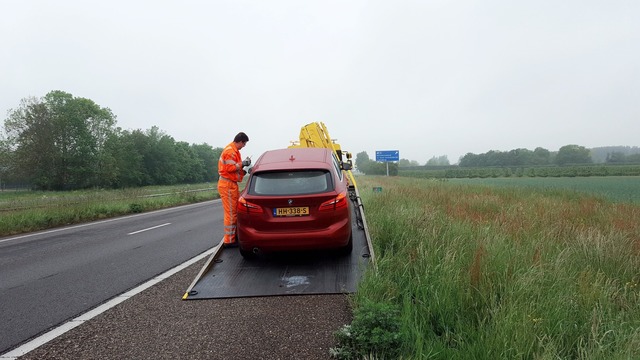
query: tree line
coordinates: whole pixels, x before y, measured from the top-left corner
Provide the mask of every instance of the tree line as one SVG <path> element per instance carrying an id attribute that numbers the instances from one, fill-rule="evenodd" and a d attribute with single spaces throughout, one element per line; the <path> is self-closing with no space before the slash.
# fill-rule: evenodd
<path id="1" fill-rule="evenodd" d="M 9 111 L 3 130 L 0 134 L 0 184 L 29 184 L 33 189 L 50 190 L 70 190 L 88 188 L 118 188 L 196 183 L 217 181 L 216 163 L 223 149 L 205 144 L 191 144 L 176 140 L 155 127 L 145 130 L 124 130 L 116 126 L 116 117 L 109 108 L 102 107 L 89 99 L 74 96 L 63 91 L 55 90 L 40 98 L 31 97 L 23 99 L 18 107 Z M 448 176 L 461 176 L 451 171 L 462 168 L 556 166 L 593 164 L 593 151 L 578 145 L 567 145 L 554 152 L 539 147 L 532 151 L 527 149 L 515 149 L 507 152 L 491 151 L 481 154 L 468 153 L 460 159 L 458 166 L 451 166 L 446 156 L 433 157 L 424 167 L 432 170 L 449 169 Z M 379 175 L 398 175 L 399 169 L 419 168 L 417 162 L 402 159 L 398 162 L 385 163 L 372 161 L 366 152 L 359 152 L 355 161 L 356 169 L 364 174 Z M 640 149 L 613 148 L 599 149 L 598 156 L 611 164 L 640 163 Z"/>
<path id="2" fill-rule="evenodd" d="M 459 167 L 476 167 L 499 166 L 517 166 L 540 165 L 562 165 L 571 163 L 574 164 L 584 164 L 592 162 L 589 150 L 583 146 L 575 145 L 565 145 L 556 154 L 552 154 L 549 150 L 539 147 L 532 151 L 527 149 L 516 149 L 506 152 L 496 151 L 492 151 L 482 154 L 478 154 L 468 153 L 460 158 Z"/>
<path id="3" fill-rule="evenodd" d="M 23 99 L 18 107 L 9 111 L 0 140 L 0 182 L 30 184 L 34 189 L 49 190 L 68 190 L 90 188 L 121 188 L 154 185 L 166 185 L 217 181 L 216 163 L 222 150 L 206 144 L 191 144 L 176 140 L 155 126 L 150 129 L 124 130 L 116 126 L 116 117 L 109 108 L 102 107 L 89 99 L 74 96 L 63 91 L 50 91 L 42 98 L 31 97 Z"/>
<path id="4" fill-rule="evenodd" d="M 614 147 L 602 148 L 610 151 L 603 157 L 604 162 L 594 163 L 593 150 L 577 145 L 568 145 L 561 147 L 556 153 L 543 148 L 537 148 L 533 151 L 525 149 L 517 149 L 506 152 L 496 151 L 491 151 L 481 154 L 468 153 L 461 158 L 458 165 L 449 165 L 446 156 L 434 157 L 425 166 L 418 166 L 417 162 L 401 159 L 397 162 L 385 163 L 371 160 L 366 152 L 357 153 L 355 162 L 356 169 L 364 174 L 373 175 L 386 175 L 388 165 L 389 175 L 394 175 L 443 178 L 468 177 L 524 176 L 532 177 L 561 176 L 608 176 L 637 175 L 640 162 L 640 152 L 634 152 L 635 148 L 621 147 Z"/>
<path id="5" fill-rule="evenodd" d="M 589 149 L 579 145 L 565 145 L 555 152 L 539 147 L 534 150 L 530 150 L 521 148 L 508 151 L 491 151 L 479 154 L 469 153 L 460 158 L 459 163 L 451 166 L 446 156 L 433 157 L 423 166 L 419 165 L 417 161 L 412 161 L 405 159 L 401 159 L 397 162 L 389 163 L 389 174 L 398 174 L 398 169 L 405 170 L 453 170 L 461 168 L 513 167 L 538 167 L 603 164 L 613 165 L 640 164 L 640 148 L 625 146 L 614 146 Z M 356 167 L 365 174 L 379 175 L 386 174 L 386 164 L 371 160 L 366 152 L 361 152 L 356 155 Z M 537 173 L 544 174 L 547 170 L 539 170 Z M 529 173 L 536 173 L 532 169 Z M 557 171 L 559 175 L 564 171 Z"/>
<path id="6" fill-rule="evenodd" d="M 570 165 L 581 165 L 594 163 L 594 153 L 601 153 L 600 149 L 589 149 L 583 146 L 571 144 L 563 146 L 556 152 L 552 152 L 546 149 L 539 147 L 532 151 L 527 149 L 516 149 L 505 152 L 497 151 L 491 151 L 481 154 L 468 153 L 460 159 L 459 166 L 464 167 L 511 166 L 534 166 L 557 165 L 561 166 Z M 604 162 L 609 164 L 640 163 L 640 153 L 623 153 L 624 147 L 609 147 L 608 150 L 612 150 L 605 155 Z"/>

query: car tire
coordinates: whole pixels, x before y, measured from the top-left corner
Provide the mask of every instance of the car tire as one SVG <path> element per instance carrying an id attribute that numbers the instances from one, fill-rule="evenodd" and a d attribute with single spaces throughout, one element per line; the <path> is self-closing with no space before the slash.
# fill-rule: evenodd
<path id="1" fill-rule="evenodd" d="M 338 250 L 338 254 L 341 256 L 347 256 L 351 254 L 353 247 L 353 237 L 354 236 L 350 235 L 349 241 L 347 245 L 339 249 Z"/>
<path id="2" fill-rule="evenodd" d="M 247 260 L 252 260 L 256 259 L 256 254 L 251 251 L 244 250 L 241 248 L 240 247 L 239 251 L 242 257 Z"/>

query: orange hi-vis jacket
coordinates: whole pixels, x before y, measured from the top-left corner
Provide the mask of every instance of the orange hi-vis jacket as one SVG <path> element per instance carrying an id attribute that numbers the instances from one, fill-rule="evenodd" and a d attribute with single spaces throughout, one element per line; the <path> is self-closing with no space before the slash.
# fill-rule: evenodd
<path id="1" fill-rule="evenodd" d="M 218 190 L 224 210 L 224 238 L 223 240 L 225 244 L 232 244 L 236 242 L 237 205 L 239 194 L 238 182 L 242 181 L 245 173 L 241 166 L 236 166 L 242 163 L 241 156 L 234 142 L 232 142 L 224 148 L 220 157 L 218 165 L 218 170 L 220 177 L 218 184 Z"/>
<path id="2" fill-rule="evenodd" d="M 235 165 L 242 163 L 241 155 L 234 142 L 230 142 L 223 150 L 219 159 L 218 168 L 218 172 L 221 179 L 230 181 L 235 182 L 241 182 L 244 176 L 244 172 L 241 166 L 239 170 Z"/>

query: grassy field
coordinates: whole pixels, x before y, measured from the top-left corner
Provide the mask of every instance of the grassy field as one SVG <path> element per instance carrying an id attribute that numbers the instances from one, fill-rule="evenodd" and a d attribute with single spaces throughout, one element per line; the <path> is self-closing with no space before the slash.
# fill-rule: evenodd
<path id="1" fill-rule="evenodd" d="M 640 359 L 640 208 L 633 194 L 638 178 L 615 184 L 614 178 L 560 179 L 481 179 L 439 181 L 411 178 L 362 176 L 357 179 L 376 256 L 377 272 L 370 268 L 353 298 L 354 322 L 336 333 L 341 345 L 334 349 L 337 358 L 363 358 L 375 353 L 372 358 L 405 359 Z M 0 233 L 6 235 L 217 198 L 214 183 L 189 186 L 61 193 L 45 192 L 0 192 Z"/>
<path id="2" fill-rule="evenodd" d="M 217 191 L 214 184 L 198 184 L 175 186 L 149 187 L 120 190 L 94 190 L 63 192 L 19 191 L 6 191 L 0 192 L 0 236 L 4 236 L 45 229 L 117 216 L 147 211 L 213 199 L 218 197 Z"/>
<path id="3" fill-rule="evenodd" d="M 615 202 L 624 202 L 640 204 L 640 177 L 636 176 L 616 176 L 614 177 L 583 177 L 545 178 L 541 177 L 535 178 L 520 177 L 504 178 L 494 178 L 452 179 L 446 180 L 452 183 L 457 184 L 485 185 L 494 186 L 511 186 L 524 187 L 534 190 L 563 190 L 567 189 L 603 197 Z"/>
<path id="4" fill-rule="evenodd" d="M 481 181 L 476 185 L 452 181 L 435 181 L 394 177 L 358 177 L 358 183 L 377 259 L 377 271 L 368 271 L 353 299 L 355 311 L 354 323 L 336 334 L 343 340 L 343 351 L 349 342 L 365 341 L 369 349 L 377 349 L 378 358 L 435 359 L 639 359 L 640 353 L 640 207 L 633 204 L 621 204 L 575 191 L 543 186 L 534 191 L 527 187 L 489 186 Z M 383 321 L 371 321 L 375 313 L 394 316 Z M 376 331 L 359 329 L 360 323 L 379 327 Z M 381 187 L 382 191 L 374 192 L 372 187 Z M 397 352 L 391 344 L 397 344 Z"/>

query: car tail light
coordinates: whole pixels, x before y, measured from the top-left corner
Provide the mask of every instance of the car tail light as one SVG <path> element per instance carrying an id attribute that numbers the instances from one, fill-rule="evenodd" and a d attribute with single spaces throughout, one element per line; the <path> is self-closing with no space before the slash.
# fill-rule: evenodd
<path id="1" fill-rule="evenodd" d="M 347 207 L 348 205 L 347 201 L 348 201 L 346 192 L 342 192 L 344 193 L 341 193 L 336 197 L 328 201 L 323 202 L 319 207 L 320 212 L 321 211 L 328 210 L 333 210 Z"/>
<path id="2" fill-rule="evenodd" d="M 238 201 L 238 212 L 242 211 L 242 212 L 259 214 L 263 212 L 262 208 L 259 206 L 255 204 L 248 202 L 242 197 L 240 197 Z"/>

